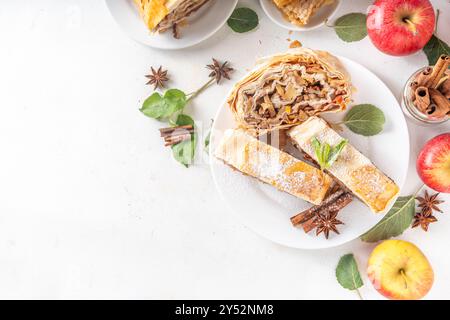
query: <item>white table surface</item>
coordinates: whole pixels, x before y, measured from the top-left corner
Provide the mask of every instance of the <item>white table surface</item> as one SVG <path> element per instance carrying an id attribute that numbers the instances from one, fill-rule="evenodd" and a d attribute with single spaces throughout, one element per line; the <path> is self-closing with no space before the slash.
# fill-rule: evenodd
<path id="1" fill-rule="evenodd" d="M 233 34 L 226 25 L 214 37 L 198 46 L 181 51 L 158 51 L 135 43 L 123 33 L 112 19 L 102 0 L 0 1 L 0 147 L 0 298 L 155 298 L 356 299 L 356 294 L 341 288 L 335 279 L 334 270 L 340 256 L 352 251 L 357 258 L 366 284 L 361 291 L 365 298 L 382 298 L 368 282 L 365 270 L 367 258 L 374 246 L 357 240 L 337 248 L 317 251 L 294 250 L 276 245 L 250 231 L 228 212 L 215 189 L 207 163 L 186 169 L 175 162 L 158 135 L 159 123 L 143 116 L 138 110 L 142 101 L 151 91 L 144 79 L 150 67 L 162 65 L 169 69 L 172 79 L 170 85 L 189 92 L 200 86 L 208 77 L 204 67 L 212 57 L 230 61 L 237 71 L 232 78 L 240 78 L 258 57 L 288 49 L 288 38 L 300 40 L 304 46 L 327 50 L 360 62 L 378 75 L 399 97 L 403 85 L 412 72 L 427 63 L 424 53 L 404 58 L 396 58 L 384 55 L 375 49 L 367 38 L 360 42 L 348 44 L 338 39 L 333 31 L 325 27 L 313 32 L 290 34 L 269 21 L 255 0 L 241 2 L 258 11 L 261 26 L 255 31 L 244 35 Z M 422 249 L 435 268 L 435 284 L 427 298 L 450 298 L 450 256 L 447 251 L 450 240 L 450 196 L 445 195 L 444 211 L 427 234 L 418 229 L 406 231 L 400 238 L 412 241 Z M 409 123 L 411 138 L 411 160 L 408 180 L 401 193 L 409 194 L 421 185 L 415 170 L 415 159 L 424 142 L 440 133 L 449 131 L 450 125 L 431 128 L 422 128 Z M 187 110 L 198 120 L 208 123 L 234 82 L 230 81 L 204 92 Z M 442 11 L 439 25 L 441 37 L 450 42 L 450 10 L 448 1 L 436 0 L 432 3 Z M 370 1 L 348 1 L 341 6 L 337 16 L 354 11 L 364 12 Z"/>

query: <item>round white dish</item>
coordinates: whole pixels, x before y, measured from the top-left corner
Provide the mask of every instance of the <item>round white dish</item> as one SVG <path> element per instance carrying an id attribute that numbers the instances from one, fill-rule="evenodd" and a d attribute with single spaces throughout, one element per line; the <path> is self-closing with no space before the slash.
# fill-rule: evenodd
<path id="1" fill-rule="evenodd" d="M 289 22 L 283 15 L 281 11 L 275 5 L 272 0 L 260 0 L 260 3 L 265 13 L 273 22 L 282 27 L 289 30 L 296 31 L 308 31 L 316 29 L 324 25 L 326 20 L 331 20 L 334 15 L 338 9 L 340 4 L 340 0 L 338 0 L 334 3 L 330 5 L 325 6 L 319 9 L 316 14 L 312 17 L 307 25 L 303 26 L 298 26 Z"/>
<path id="2" fill-rule="evenodd" d="M 276 243 L 290 247 L 306 249 L 318 249 L 338 246 L 355 239 L 377 224 L 390 209 L 380 214 L 374 214 L 360 201 L 356 199 L 348 206 L 341 211 L 338 218 L 346 224 L 338 227 L 340 234 L 330 234 L 330 239 L 326 240 L 322 234 L 316 237 L 313 231 L 306 235 L 302 229 L 291 226 L 290 217 L 304 210 L 312 205 L 291 195 L 281 192 L 272 187 L 231 169 L 216 158 L 212 157 L 211 168 L 216 187 L 231 211 L 236 214 L 245 225 L 260 235 Z M 351 144 L 368 157 L 380 169 L 395 181 L 401 189 L 406 179 L 409 161 L 409 135 L 405 119 L 398 102 L 390 90 L 377 76 L 361 65 L 346 58 L 338 57 L 351 75 L 353 84 L 358 89 L 354 96 L 354 105 L 365 103 L 374 104 L 382 110 L 386 117 L 386 122 L 383 132 L 373 137 L 364 137 L 353 133 L 346 128 L 340 134 L 349 140 Z M 210 154 L 212 155 L 225 130 L 236 127 L 233 115 L 225 102 L 220 107 L 215 117 L 210 144 Z M 323 115 L 325 119 L 336 122 L 342 119 L 345 113 Z"/>
<path id="3" fill-rule="evenodd" d="M 152 34 L 146 27 L 133 1 L 134 0 L 105 0 L 107 6 L 113 17 L 119 25 L 130 37 L 139 42 L 154 48 L 165 49 L 181 49 L 195 45 L 207 39 L 219 30 L 226 22 L 231 15 L 239 0 L 212 0 L 196 12 L 187 18 L 188 24 L 180 28 L 181 39 L 174 39 L 171 30 L 161 34 Z"/>

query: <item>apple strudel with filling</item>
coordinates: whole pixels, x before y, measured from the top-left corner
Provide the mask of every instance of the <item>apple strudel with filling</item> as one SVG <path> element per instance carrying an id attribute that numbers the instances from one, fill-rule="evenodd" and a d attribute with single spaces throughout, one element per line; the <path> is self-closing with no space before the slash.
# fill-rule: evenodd
<path id="1" fill-rule="evenodd" d="M 344 110 L 351 101 L 352 87 L 349 75 L 338 59 L 325 51 L 316 51 L 305 48 L 295 48 L 286 53 L 273 56 L 263 59 L 255 70 L 235 85 L 234 89 L 227 100 L 237 122 L 238 126 L 256 135 L 264 134 L 273 130 L 284 129 L 300 124 L 312 116 L 327 112 L 339 112 Z"/>

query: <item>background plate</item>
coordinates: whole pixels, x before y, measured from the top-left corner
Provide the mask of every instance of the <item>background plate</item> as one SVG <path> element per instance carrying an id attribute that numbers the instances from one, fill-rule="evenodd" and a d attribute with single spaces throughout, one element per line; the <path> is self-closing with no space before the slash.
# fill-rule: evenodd
<path id="1" fill-rule="evenodd" d="M 340 4 L 340 0 L 335 1 L 334 3 L 323 7 L 318 10 L 315 15 L 311 17 L 309 23 L 303 26 L 298 26 L 289 22 L 283 15 L 276 5 L 274 4 L 272 0 L 260 0 L 260 3 L 263 9 L 266 14 L 273 22 L 282 27 L 289 30 L 298 31 L 308 31 L 316 29 L 324 25 L 326 19 L 331 20 L 334 15 L 338 9 Z"/>
<path id="2" fill-rule="evenodd" d="M 338 218 L 346 224 L 338 227 L 341 234 L 331 234 L 327 241 L 322 234 L 317 238 L 312 231 L 307 235 L 302 230 L 293 227 L 289 218 L 311 206 L 306 202 L 288 194 L 279 191 L 270 186 L 232 170 L 217 159 L 213 158 L 211 168 L 216 187 L 232 211 L 237 214 L 244 224 L 262 236 L 275 242 L 286 246 L 307 249 L 316 249 L 332 247 L 346 243 L 356 238 L 377 224 L 388 210 L 381 214 L 374 214 L 363 204 L 359 200 L 355 200 L 339 214 Z M 346 129 L 341 135 L 349 139 L 350 143 L 368 157 L 379 168 L 395 181 L 401 188 L 405 181 L 407 173 L 409 160 L 409 135 L 405 120 L 397 100 L 385 84 L 375 75 L 363 66 L 346 58 L 339 57 L 344 66 L 351 75 L 353 84 L 358 89 L 354 96 L 354 105 L 362 103 L 371 103 L 382 109 L 386 117 L 386 122 L 384 130 L 381 134 L 371 137 L 365 137 L 357 135 Z M 232 114 L 225 102 L 220 108 L 215 118 L 211 139 L 210 149 L 212 154 L 226 129 L 233 128 L 235 124 Z M 325 115 L 326 120 L 338 121 L 343 118 L 345 113 Z"/>
<path id="3" fill-rule="evenodd" d="M 160 34 L 151 34 L 141 18 L 133 0 L 105 0 L 106 4 L 115 20 L 119 25 L 129 36 L 137 41 L 154 48 L 165 49 L 180 49 L 195 45 L 207 39 L 220 29 L 224 25 L 236 6 L 238 0 L 212 0 L 188 18 L 188 24 L 180 29 L 181 39 L 174 39 L 170 31 Z"/>

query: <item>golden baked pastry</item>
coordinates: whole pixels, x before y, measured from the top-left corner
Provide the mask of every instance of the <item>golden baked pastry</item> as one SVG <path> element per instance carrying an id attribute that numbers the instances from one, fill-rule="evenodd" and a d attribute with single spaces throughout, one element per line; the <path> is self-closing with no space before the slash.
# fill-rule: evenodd
<path id="1" fill-rule="evenodd" d="M 310 116 L 326 112 L 338 112 L 344 110 L 351 101 L 352 88 L 349 75 L 336 57 L 324 51 L 315 51 L 305 48 L 295 48 L 285 53 L 262 59 L 255 70 L 235 85 L 233 92 L 228 99 L 228 103 L 239 126 L 256 134 L 260 134 L 277 129 L 283 129 L 300 124 Z"/>
<path id="2" fill-rule="evenodd" d="M 383 212 L 396 197 L 400 191 L 398 186 L 388 177 L 371 163 L 372 162 L 352 146 L 348 143 L 343 149 L 336 161 L 327 169 L 329 173 L 339 181 L 368 206 L 375 213 Z M 318 117 L 311 117 L 304 123 L 289 130 L 288 134 L 296 145 L 308 155 L 317 161 L 317 158 L 311 140 L 316 137 L 320 142 L 333 146 L 340 142 L 343 138 L 332 129 L 328 125 L 324 120 Z"/>
<path id="3" fill-rule="evenodd" d="M 335 2 L 335 0 L 272 0 L 287 19 L 292 23 L 301 26 L 308 24 L 309 20 L 319 9 L 326 5 L 329 5 Z"/>
<path id="4" fill-rule="evenodd" d="M 317 205 L 321 203 L 333 182 L 330 176 L 316 168 L 302 161 L 295 158 L 290 155 L 262 142 L 240 129 L 229 129 L 225 133 L 220 143 L 215 151 L 215 157 L 223 161 L 228 165 L 238 170 L 247 175 L 254 177 L 283 191 Z"/>
<path id="5" fill-rule="evenodd" d="M 134 0 L 145 23 L 151 32 L 163 32 L 173 28 L 180 23 L 191 14 L 201 8 L 201 7 L 210 0 Z"/>

